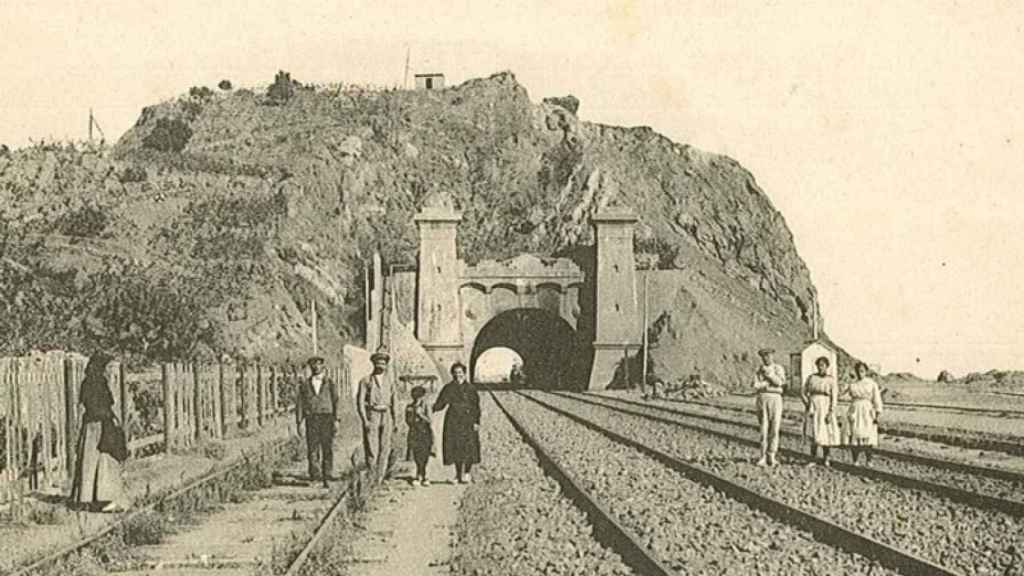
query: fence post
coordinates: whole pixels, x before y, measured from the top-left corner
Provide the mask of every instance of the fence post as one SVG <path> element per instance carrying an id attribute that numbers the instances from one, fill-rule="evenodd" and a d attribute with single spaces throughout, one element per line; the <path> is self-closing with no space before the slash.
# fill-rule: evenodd
<path id="1" fill-rule="evenodd" d="M 165 453 L 170 453 L 172 448 L 174 435 L 173 430 L 173 424 L 174 402 L 170 376 L 169 364 L 165 362 L 161 364 L 161 380 L 163 392 L 163 414 L 164 436 L 165 443 L 164 450 Z"/>
<path id="2" fill-rule="evenodd" d="M 276 366 L 270 367 L 271 373 L 271 390 L 272 414 L 276 417 L 279 411 L 280 380 L 282 376 L 280 369 Z"/>
<path id="3" fill-rule="evenodd" d="M 191 362 L 192 374 L 192 435 L 198 443 L 202 438 L 202 404 L 200 367 L 195 361 Z"/>
<path id="4" fill-rule="evenodd" d="M 78 427 L 77 418 L 77 392 L 75 384 L 73 359 L 66 356 L 64 360 L 65 419 L 65 436 L 67 444 L 66 461 L 67 470 L 73 478 L 76 465 L 77 451 L 77 431 Z"/>
<path id="5" fill-rule="evenodd" d="M 264 422 L 263 416 L 265 399 L 264 388 L 264 381 L 262 361 L 258 358 L 256 368 L 256 392 L 257 396 L 256 409 L 257 426 L 263 426 Z"/>
<path id="6" fill-rule="evenodd" d="M 123 362 L 119 362 L 118 366 L 120 413 L 120 422 L 126 436 L 126 440 L 130 442 L 131 438 L 129 435 L 129 418 L 130 416 L 128 404 L 128 399 L 126 375 L 126 371 Z"/>
<path id="7" fill-rule="evenodd" d="M 248 385 L 248 371 L 249 367 L 247 363 L 243 364 L 239 363 L 238 367 L 239 381 L 240 385 L 238 389 L 239 391 L 240 409 L 240 427 L 244 429 L 248 428 L 248 406 L 249 402 Z"/>
<path id="8" fill-rule="evenodd" d="M 214 413 L 216 434 L 218 438 L 223 438 L 225 434 L 225 423 L 226 419 L 225 410 L 225 400 L 224 371 L 223 360 L 219 357 L 218 359 L 216 387 L 214 394 L 215 400 L 215 415 Z"/>

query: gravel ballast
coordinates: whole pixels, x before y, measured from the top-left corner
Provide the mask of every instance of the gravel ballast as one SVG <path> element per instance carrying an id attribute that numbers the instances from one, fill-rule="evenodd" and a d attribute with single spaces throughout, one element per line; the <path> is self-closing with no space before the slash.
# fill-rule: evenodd
<path id="1" fill-rule="evenodd" d="M 506 394 L 500 398 L 513 415 L 565 466 L 571 470 L 587 489 L 623 524 L 635 532 L 643 544 L 668 566 L 684 574 L 894 574 L 873 560 L 837 549 L 816 541 L 810 533 L 795 529 L 727 497 L 713 489 L 690 480 L 631 448 L 622 445 L 518 396 Z"/>
<path id="2" fill-rule="evenodd" d="M 878 470 L 952 487 L 978 494 L 1024 502 L 1024 479 L 1018 480 L 1001 479 L 928 465 L 875 454 L 872 460 L 871 467 Z M 729 424 L 630 404 L 625 409 L 647 413 L 657 417 L 671 419 L 688 424 L 752 440 L 760 439 L 758 431 L 750 426 L 741 424 Z M 807 453 L 809 446 L 807 441 L 784 433 L 780 437 L 780 447 Z M 832 460 L 851 462 L 849 448 L 838 447 L 832 449 Z M 599 402 L 614 408 L 616 403 L 600 397 L 587 396 L 586 401 Z M 750 423 L 756 423 L 756 417 L 748 418 Z M 729 420 L 738 420 L 736 416 L 729 416 Z"/>
<path id="3" fill-rule="evenodd" d="M 557 483 L 543 472 L 536 456 L 488 395 L 482 395 L 481 445 L 485 453 L 481 464 L 473 469 L 474 482 L 464 493 L 459 510 L 457 547 L 452 563 L 453 573 L 478 576 L 491 575 L 634 575 L 617 554 L 593 540 L 591 527 L 585 515 L 563 496 Z"/>
<path id="4" fill-rule="evenodd" d="M 751 463 L 757 456 L 755 448 L 718 437 L 553 395 L 541 395 L 540 399 L 623 435 L 679 458 L 697 463 L 728 479 L 738 481 L 770 497 L 828 519 L 847 528 L 965 574 L 998 574 L 1004 576 L 1024 576 L 1024 524 L 1013 516 L 996 511 L 987 511 L 951 501 L 929 492 L 908 489 L 818 466 L 806 467 L 802 462 L 769 469 L 758 468 Z"/>

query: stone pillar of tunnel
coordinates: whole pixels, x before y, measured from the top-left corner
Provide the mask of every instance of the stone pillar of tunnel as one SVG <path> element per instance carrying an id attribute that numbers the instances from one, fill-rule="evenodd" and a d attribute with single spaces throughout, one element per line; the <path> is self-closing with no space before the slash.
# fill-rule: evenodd
<path id="1" fill-rule="evenodd" d="M 461 220 L 461 214 L 445 203 L 440 205 L 426 206 L 415 218 L 419 233 L 419 246 L 417 288 L 416 337 L 433 360 L 443 378 L 447 377 L 452 362 L 460 361 L 468 365 L 464 352 L 459 294 L 462 267 L 457 255 L 456 242 L 457 225 Z"/>
<path id="2" fill-rule="evenodd" d="M 626 372 L 624 363 L 630 353 L 636 354 L 642 342 L 633 244 L 636 215 L 626 208 L 606 208 L 592 218 L 596 239 L 596 253 L 595 280 L 596 284 L 594 356 L 588 389 L 593 390 L 607 389 L 614 381 L 617 371 Z"/>

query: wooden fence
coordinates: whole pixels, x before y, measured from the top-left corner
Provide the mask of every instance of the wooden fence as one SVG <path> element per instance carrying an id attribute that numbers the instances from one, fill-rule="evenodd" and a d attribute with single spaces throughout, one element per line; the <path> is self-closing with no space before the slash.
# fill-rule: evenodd
<path id="1" fill-rule="evenodd" d="M 134 457 L 189 448 L 208 440 L 223 439 L 236 430 L 258 428 L 291 411 L 297 382 L 307 374 L 305 366 L 266 364 L 255 361 L 231 361 L 212 364 L 168 363 L 151 370 L 129 372 L 117 361 L 108 364 L 107 377 L 115 402 L 113 408 L 129 436 L 129 448 Z M 67 491 L 74 472 L 77 439 L 82 413 L 78 395 L 88 357 L 72 353 L 50 352 L 0 360 L 0 505 L 21 497 L 28 491 Z M 327 372 L 342 389 L 351 385 L 342 366 L 328 365 Z"/>

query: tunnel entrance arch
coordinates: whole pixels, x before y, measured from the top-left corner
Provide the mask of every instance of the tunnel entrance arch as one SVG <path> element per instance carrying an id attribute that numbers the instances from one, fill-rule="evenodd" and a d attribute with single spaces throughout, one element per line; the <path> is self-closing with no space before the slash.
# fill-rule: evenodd
<path id="1" fill-rule="evenodd" d="M 525 386 L 531 388 L 579 390 L 586 388 L 589 363 L 586 342 L 569 323 L 559 316 L 547 310 L 534 308 L 517 308 L 502 312 L 489 320 L 479 331 L 471 348 L 470 361 L 470 373 L 476 373 L 477 360 L 487 351 L 499 347 L 511 349 L 522 359 L 522 369 L 525 376 Z"/>
<path id="2" fill-rule="evenodd" d="M 457 256 L 457 227 L 462 217 L 445 192 L 430 193 L 415 220 L 419 234 L 419 251 L 415 277 L 415 337 L 443 375 L 455 361 L 474 361 L 482 350 L 477 347 L 494 337 L 483 330 L 494 321 L 507 332 L 524 333 L 504 323 L 511 322 L 505 313 L 523 309 L 522 322 L 537 322 L 554 337 L 568 339 L 571 332 L 571 376 L 553 365 L 555 361 L 545 356 L 543 367 L 553 370 L 564 386 L 572 384 L 585 389 L 605 389 L 613 381 L 623 359 L 640 348 L 642 333 L 633 242 L 636 217 L 632 211 L 611 201 L 592 215 L 594 246 L 584 251 L 590 255 L 575 260 L 524 254 L 505 261 L 486 260 L 471 266 Z M 514 344 L 522 347 L 535 346 L 528 338 Z M 540 359 L 541 351 L 527 352 Z"/>

